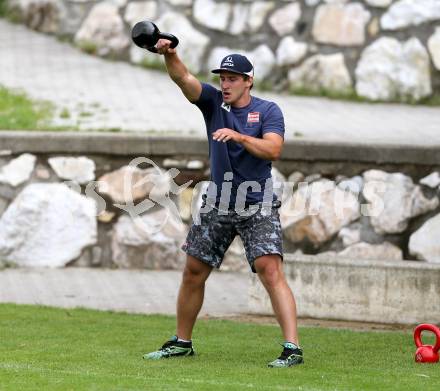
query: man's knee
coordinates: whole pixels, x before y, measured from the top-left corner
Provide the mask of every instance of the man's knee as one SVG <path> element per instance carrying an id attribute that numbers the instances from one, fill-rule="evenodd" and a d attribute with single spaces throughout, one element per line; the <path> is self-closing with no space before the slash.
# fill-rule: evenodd
<path id="1" fill-rule="evenodd" d="M 185 267 L 183 273 L 182 281 L 186 284 L 196 285 L 200 285 L 204 284 L 210 273 L 212 269 L 212 267 L 191 256 L 188 256 Z"/>
<path id="2" fill-rule="evenodd" d="M 272 287 L 276 286 L 279 282 L 283 281 L 284 277 L 282 266 L 282 261 L 278 255 L 269 255 L 260 257 L 255 261 L 254 265 L 257 272 L 264 285 L 268 287 Z"/>

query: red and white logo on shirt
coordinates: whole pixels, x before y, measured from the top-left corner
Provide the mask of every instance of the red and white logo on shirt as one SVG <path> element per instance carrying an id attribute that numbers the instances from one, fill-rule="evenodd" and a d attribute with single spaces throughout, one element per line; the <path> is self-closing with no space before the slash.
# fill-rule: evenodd
<path id="1" fill-rule="evenodd" d="M 260 120 L 260 113 L 258 112 L 250 112 L 248 113 L 247 122 L 250 123 L 258 123 Z"/>

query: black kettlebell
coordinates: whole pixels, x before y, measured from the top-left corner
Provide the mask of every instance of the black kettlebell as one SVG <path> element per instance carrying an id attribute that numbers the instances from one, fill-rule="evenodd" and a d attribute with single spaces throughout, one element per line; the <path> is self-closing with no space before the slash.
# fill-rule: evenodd
<path id="1" fill-rule="evenodd" d="M 136 23 L 132 30 L 132 39 L 135 44 L 140 47 L 149 50 L 150 52 L 157 53 L 157 50 L 155 46 L 159 39 L 166 39 L 172 42 L 170 46 L 171 48 L 175 48 L 179 42 L 178 38 L 172 34 L 160 32 L 159 28 L 152 22 L 148 20 L 147 20 Z"/>

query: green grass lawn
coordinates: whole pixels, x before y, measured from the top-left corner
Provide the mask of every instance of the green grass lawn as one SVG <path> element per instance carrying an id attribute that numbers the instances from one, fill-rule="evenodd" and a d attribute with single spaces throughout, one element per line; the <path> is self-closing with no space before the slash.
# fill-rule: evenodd
<path id="1" fill-rule="evenodd" d="M 271 369 L 264 366 L 281 352 L 281 347 L 277 343 L 282 340 L 278 327 L 222 320 L 199 320 L 193 337 L 197 356 L 152 362 L 141 359 L 143 353 L 157 348 L 174 332 L 174 317 L 134 315 L 78 309 L 70 310 L 33 306 L 21 306 L 0 304 L 0 390 L 231 390 L 390 390 L 438 390 L 440 382 L 440 365 L 417 364 L 413 362 L 414 350 L 412 334 L 408 332 L 363 332 L 318 328 L 300 328 L 301 344 L 305 352 L 305 365 L 283 369 Z"/>
<path id="2" fill-rule="evenodd" d="M 12 130 L 16 129 L 23 130 L 36 130 L 48 128 L 52 114 L 53 109 L 49 103 L 43 102 L 35 102 L 28 98 L 25 94 L 12 91 L 0 86 L 0 130 Z"/>

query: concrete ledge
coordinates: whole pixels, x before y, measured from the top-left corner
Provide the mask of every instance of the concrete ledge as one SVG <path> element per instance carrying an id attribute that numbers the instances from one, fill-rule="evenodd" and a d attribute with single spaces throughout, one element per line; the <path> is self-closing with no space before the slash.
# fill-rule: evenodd
<path id="1" fill-rule="evenodd" d="M 142 270 L 83 268 L 68 267 L 59 269 L 41 268 L 17 268 L 0 270 L 0 303 L 34 304 L 70 308 L 80 307 L 102 310 L 124 311 L 135 313 L 175 315 L 177 297 L 182 271 L 170 270 L 155 271 L 151 270 Z M 223 273 L 212 273 L 206 287 L 206 298 L 200 315 L 219 316 L 232 316 L 247 312 L 247 298 L 242 293 L 248 289 L 249 281 L 249 275 L 240 273 Z"/>
<path id="2" fill-rule="evenodd" d="M 289 283 L 296 297 L 299 316 L 304 317 L 387 323 L 412 324 L 425 322 L 430 323 L 440 323 L 440 264 L 430 264 L 422 262 L 402 261 L 371 261 L 328 259 L 314 256 L 301 256 L 285 255 L 285 270 Z M 272 311 L 269 300 L 260 282 L 254 277 L 250 287 L 249 306 L 251 313 L 270 314 Z"/>
<path id="3" fill-rule="evenodd" d="M 0 145 L 2 150 L 8 150 L 15 154 L 27 152 L 31 153 L 60 154 L 99 154 L 121 156 L 160 156 L 181 154 L 202 155 L 207 155 L 207 140 L 187 137 L 168 137 L 150 136 L 145 134 L 133 133 L 91 132 L 52 132 L 30 131 L 1 131 L 0 136 Z"/>
<path id="4" fill-rule="evenodd" d="M 169 156 L 178 154 L 183 155 L 206 156 L 208 152 L 207 140 L 203 138 L 167 136 L 153 136 L 141 133 L 82 132 L 52 132 L 30 131 L 0 131 L 0 149 L 10 151 L 15 154 L 27 152 L 31 153 L 62 154 L 102 154 L 120 156 Z M 301 161 L 352 162 L 384 164 L 386 163 L 399 164 L 409 163 L 416 165 L 440 165 L 440 145 L 427 146 L 407 146 L 378 144 L 336 143 L 310 141 L 298 139 L 294 141 L 286 141 L 281 160 Z"/>

